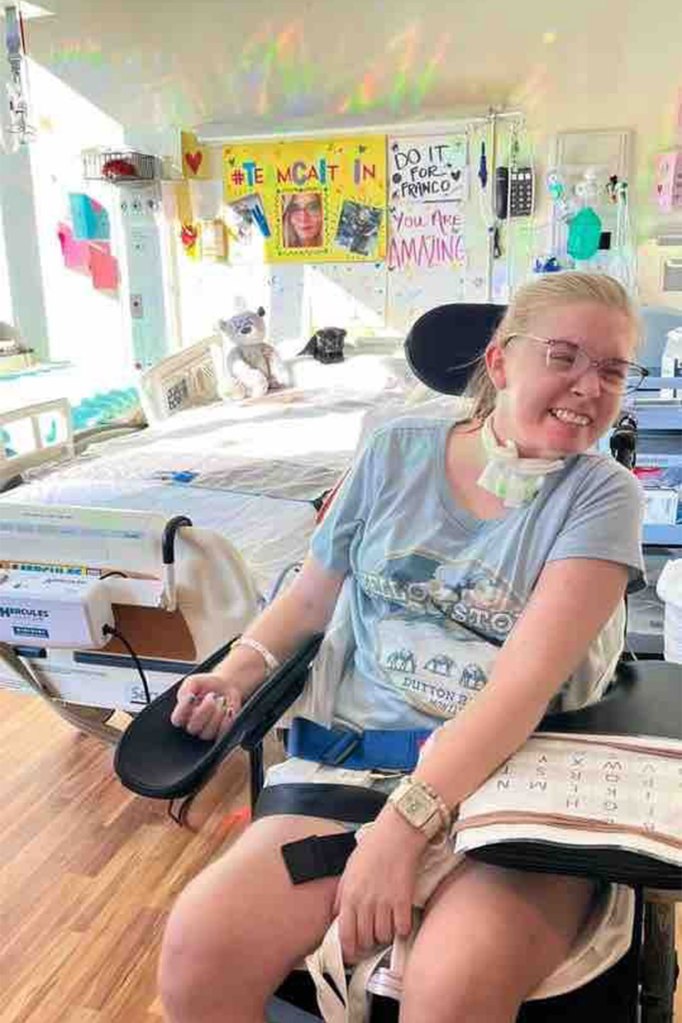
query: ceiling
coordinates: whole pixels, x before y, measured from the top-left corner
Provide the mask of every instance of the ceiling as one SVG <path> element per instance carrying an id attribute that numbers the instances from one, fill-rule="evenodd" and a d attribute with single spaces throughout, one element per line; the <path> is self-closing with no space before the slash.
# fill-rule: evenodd
<path id="1" fill-rule="evenodd" d="M 629 88 L 636 106 L 637 83 L 658 74 L 662 83 L 669 80 L 677 58 L 670 40 L 682 38 L 682 4 L 677 0 L 659 0 L 656 19 L 641 0 L 612 0 L 600 5 L 587 0 L 552 6 L 532 0 L 503 3 L 498 0 L 420 0 L 275 0 L 195 0 L 187 5 L 167 0 L 52 0 L 53 16 L 30 20 L 26 26 L 29 54 L 51 73 L 125 125 L 154 128 L 222 121 L 242 130 L 400 120 L 443 116 L 495 106 L 518 105 L 545 118 L 568 104 L 584 108 L 583 120 L 601 105 L 612 124 L 621 93 Z M 631 111 L 624 108 L 619 123 L 627 123 Z"/>

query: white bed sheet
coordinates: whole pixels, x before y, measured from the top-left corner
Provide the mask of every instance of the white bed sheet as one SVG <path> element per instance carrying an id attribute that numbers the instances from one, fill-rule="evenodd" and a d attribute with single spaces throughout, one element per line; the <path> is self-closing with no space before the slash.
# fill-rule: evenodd
<path id="1" fill-rule="evenodd" d="M 30 478 L 51 478 L 55 485 L 66 479 L 144 480 L 148 482 L 166 480 L 178 473 L 192 474 L 194 486 L 312 500 L 333 485 L 356 449 L 366 413 L 382 408 L 402 408 L 409 379 L 393 371 L 377 375 L 376 356 L 356 356 L 346 363 L 318 368 L 328 374 L 328 385 L 272 393 L 257 401 L 238 403 L 227 401 L 186 410 L 146 430 L 95 446 L 67 464 L 44 466 L 30 473 Z M 350 387 L 354 378 L 358 386 Z"/>
<path id="2" fill-rule="evenodd" d="M 271 394 L 258 401 L 241 403 L 226 402 L 190 409 L 148 429 L 95 446 L 68 462 L 31 471 L 29 482 L 2 496 L 3 501 L 157 510 L 169 515 L 186 514 L 198 525 L 215 529 L 235 544 L 250 565 L 262 591 L 266 591 L 284 568 L 304 556 L 316 521 L 312 501 L 334 485 L 353 457 L 367 413 L 403 408 L 408 377 L 377 371 L 377 356 L 357 357 L 337 366 L 319 367 L 318 379 L 328 380 L 328 385 Z"/>

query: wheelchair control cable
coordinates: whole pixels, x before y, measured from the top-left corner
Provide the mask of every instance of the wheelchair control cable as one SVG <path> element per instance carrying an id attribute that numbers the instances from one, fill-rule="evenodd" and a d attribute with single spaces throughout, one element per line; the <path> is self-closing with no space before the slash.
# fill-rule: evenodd
<path id="1" fill-rule="evenodd" d="M 125 646 L 133 661 L 139 674 L 142 684 L 146 701 L 148 705 L 152 702 L 147 679 L 143 668 L 139 658 L 129 642 L 125 637 L 117 628 L 106 625 L 102 628 L 105 634 L 116 638 Z"/>

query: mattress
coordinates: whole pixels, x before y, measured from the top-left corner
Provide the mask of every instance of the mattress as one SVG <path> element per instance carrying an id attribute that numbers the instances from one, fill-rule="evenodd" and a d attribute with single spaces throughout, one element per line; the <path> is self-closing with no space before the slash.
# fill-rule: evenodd
<path id="1" fill-rule="evenodd" d="M 249 563 L 263 593 L 289 564 L 303 559 L 315 524 L 315 501 L 334 485 L 353 457 L 368 414 L 403 408 L 407 374 L 383 371 L 381 356 L 349 358 L 344 364 L 312 368 L 307 386 L 271 394 L 257 401 L 239 403 L 227 401 L 190 409 L 139 432 L 94 445 L 76 458 L 28 471 L 26 484 L 1 496 L 3 501 L 154 510 L 168 515 L 187 514 L 195 524 L 219 531 L 237 547 Z"/>

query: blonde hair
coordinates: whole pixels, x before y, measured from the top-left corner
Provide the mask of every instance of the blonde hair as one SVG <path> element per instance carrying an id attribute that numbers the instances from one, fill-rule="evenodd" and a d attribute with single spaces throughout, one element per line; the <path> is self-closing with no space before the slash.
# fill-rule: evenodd
<path id="1" fill-rule="evenodd" d="M 302 191 L 282 196 L 282 212 L 281 216 L 283 244 L 284 248 L 303 248 L 320 247 L 323 243 L 323 211 L 321 195 L 318 191 Z M 314 240 L 304 245 L 291 222 L 292 207 L 301 195 L 315 195 L 320 205 L 320 226 Z"/>
<path id="2" fill-rule="evenodd" d="M 522 286 L 514 296 L 486 348 L 496 344 L 503 348 L 508 342 L 510 335 L 521 333 L 527 330 L 534 316 L 549 307 L 590 302 L 599 304 L 623 313 L 629 320 L 638 340 L 641 332 L 640 320 L 635 307 L 624 287 L 615 279 L 607 275 L 572 271 L 564 271 L 543 275 Z M 483 419 L 492 413 L 495 406 L 497 393 L 487 371 L 483 355 L 479 360 L 466 388 L 465 396 L 473 401 L 471 416 L 475 419 Z"/>

